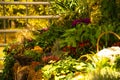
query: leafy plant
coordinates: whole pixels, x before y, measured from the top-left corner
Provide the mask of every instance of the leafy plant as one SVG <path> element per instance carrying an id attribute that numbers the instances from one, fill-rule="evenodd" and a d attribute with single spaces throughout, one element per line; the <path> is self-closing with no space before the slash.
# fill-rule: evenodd
<path id="1" fill-rule="evenodd" d="M 119 80 L 120 76 L 119 78 L 120 73 L 113 67 L 113 64 L 116 62 L 110 62 L 108 58 L 101 58 L 96 55 L 96 54 L 89 54 L 81 56 L 80 60 L 81 59 L 84 60 L 86 62 L 87 60 L 87 65 L 88 63 L 87 69 L 86 69 L 88 73 L 86 75 L 84 80 L 89 80 L 87 79 L 92 80 Z"/>
<path id="2" fill-rule="evenodd" d="M 51 28 L 50 26 L 47 31 L 46 31 L 41 34 L 39 33 L 40 34 L 36 36 L 36 41 L 37 41 L 36 45 L 38 45 L 42 47 L 42 48 L 46 48 L 52 46 L 53 44 L 56 40 L 56 39 L 60 38 L 60 36 L 64 33 L 65 29 L 65 27 L 61 26 L 57 26 L 53 24 L 52 26 L 51 24 Z"/>
<path id="3" fill-rule="evenodd" d="M 55 0 L 54 4 L 53 2 L 52 5 L 51 9 L 52 7 L 51 11 L 52 9 L 51 13 L 52 12 L 55 14 L 59 14 L 61 17 L 56 23 L 60 25 L 63 24 L 61 25 L 66 25 L 66 27 L 71 27 L 68 25 L 71 25 L 70 22 L 75 19 L 77 19 L 81 17 L 88 17 L 89 15 L 88 16 L 89 13 L 87 9 L 88 9 L 87 5 L 87 1 L 85 0 L 68 0 L 70 1 L 66 0 L 62 1 L 64 0 Z M 67 22 L 67 26 L 66 24 Z"/>
<path id="4" fill-rule="evenodd" d="M 97 30 L 100 30 L 101 30 L 99 26 L 99 29 L 98 28 L 98 26 L 94 26 L 89 24 L 87 25 L 83 23 L 79 24 L 78 24 L 74 27 L 65 31 L 66 32 L 62 35 L 61 36 L 60 45 L 62 49 L 63 47 L 64 51 L 71 51 L 73 50 L 72 54 L 73 52 L 77 52 L 75 53 L 80 55 L 76 55 L 79 57 L 83 52 L 85 54 L 86 53 L 90 51 L 90 50 L 94 50 L 95 45 L 96 47 L 96 43 L 97 37 L 101 34 L 99 33 L 101 32 L 97 33 Z"/>
<path id="5" fill-rule="evenodd" d="M 117 15 L 117 10 L 116 1 L 112 0 L 110 3 L 109 0 L 104 1 L 106 0 L 101 0 L 101 10 L 103 19 L 102 20 L 106 21 L 106 19 L 112 21 L 117 20 L 118 14 Z M 109 9 L 108 7 L 109 5 Z"/>
<path id="6" fill-rule="evenodd" d="M 119 75 L 120 77 L 120 73 L 116 71 L 115 70 L 110 68 L 111 67 L 107 67 L 105 68 L 104 68 L 100 70 L 95 70 L 95 71 L 90 73 L 86 79 L 87 80 L 87 79 L 92 80 L 119 80 L 120 79 Z"/>
<path id="7" fill-rule="evenodd" d="M 101 58 L 97 56 L 97 55 L 93 53 L 94 54 L 86 54 L 81 56 L 80 59 L 81 59 L 88 63 L 90 63 L 93 67 L 95 69 L 101 69 L 107 66 L 108 67 L 112 66 L 111 63 L 110 63 L 108 58 Z M 86 60 L 84 60 L 84 59 L 85 59 Z"/>
<path id="8" fill-rule="evenodd" d="M 15 62 L 15 58 L 14 60 L 13 55 L 9 54 L 10 55 L 6 55 L 5 58 L 4 63 L 4 67 L 1 80 L 13 80 L 13 75 L 14 77 L 13 71 L 13 67 Z"/>
<path id="9" fill-rule="evenodd" d="M 42 56 L 42 53 L 39 53 L 33 50 L 25 50 L 24 55 L 30 57 L 35 61 L 40 61 Z"/>
<path id="10" fill-rule="evenodd" d="M 120 56 L 117 56 L 115 59 L 114 66 L 119 72 L 120 69 Z"/>
<path id="11" fill-rule="evenodd" d="M 10 48 L 9 47 L 11 46 L 7 46 L 4 50 L 5 55 L 4 66 L 4 67 L 2 75 L 2 80 L 13 80 L 13 69 L 12 68 L 15 62 L 15 58 L 14 60 L 13 56 L 16 52 L 15 53 L 15 49 L 10 52 L 9 53 Z"/>
<path id="12" fill-rule="evenodd" d="M 82 71 L 84 72 L 85 67 L 86 69 L 86 64 L 82 62 L 78 61 L 77 60 L 70 57 L 66 57 L 65 59 L 61 60 L 58 61 L 58 62 L 48 65 L 44 66 L 42 69 L 43 74 L 43 78 L 48 79 L 68 79 L 72 78 L 75 74 L 73 74 L 77 71 L 83 72 Z"/>
<path id="13" fill-rule="evenodd" d="M 31 60 L 31 56 L 34 61 L 39 61 L 41 56 L 41 54 L 31 50 L 32 47 L 33 49 L 34 45 L 27 47 L 29 46 L 27 45 L 31 45 L 31 41 L 30 44 L 28 44 L 27 39 L 25 39 L 25 43 L 23 40 L 23 43 L 18 43 L 20 42 L 14 43 L 12 43 L 7 46 L 6 47 L 4 50 L 5 55 L 4 66 L 2 77 L 3 77 L 2 80 L 13 80 L 14 76 L 13 78 L 14 74 L 13 76 L 13 67 L 15 62 L 18 61 L 19 63 L 19 60 L 23 62 L 24 62 L 28 63 L 26 61 L 22 60 L 22 58 L 18 56 L 23 56 L 21 57 L 28 56 L 25 58 L 30 57 Z M 17 56 L 19 57 L 16 57 Z"/>

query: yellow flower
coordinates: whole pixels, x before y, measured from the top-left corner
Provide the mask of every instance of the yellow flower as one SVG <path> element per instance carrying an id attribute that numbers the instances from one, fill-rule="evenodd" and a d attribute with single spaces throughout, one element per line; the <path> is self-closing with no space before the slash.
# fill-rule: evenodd
<path id="1" fill-rule="evenodd" d="M 36 51 L 40 53 L 43 53 L 43 48 L 42 48 L 39 46 L 35 46 L 34 49 L 34 51 Z"/>

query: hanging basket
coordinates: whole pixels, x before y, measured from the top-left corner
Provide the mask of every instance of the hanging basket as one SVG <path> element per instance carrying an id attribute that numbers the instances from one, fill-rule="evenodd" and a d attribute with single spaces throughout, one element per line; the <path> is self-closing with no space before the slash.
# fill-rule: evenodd
<path id="1" fill-rule="evenodd" d="M 106 31 L 108 32 L 104 32 L 101 34 L 100 35 L 97 40 L 97 54 L 99 51 L 99 42 L 101 38 L 104 34 L 112 34 L 118 38 L 120 41 L 120 36 L 114 32 L 110 31 Z"/>

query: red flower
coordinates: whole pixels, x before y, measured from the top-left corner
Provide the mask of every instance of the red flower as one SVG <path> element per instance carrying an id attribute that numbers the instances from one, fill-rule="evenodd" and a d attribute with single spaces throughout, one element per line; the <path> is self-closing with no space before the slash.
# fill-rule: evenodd
<path id="1" fill-rule="evenodd" d="M 80 43 L 79 45 L 80 47 L 84 47 L 86 45 L 84 43 Z"/>
<path id="2" fill-rule="evenodd" d="M 89 46 L 89 44 L 90 44 L 88 40 L 84 41 L 79 43 L 79 47 L 84 48 L 82 47 Z"/>
<path id="3" fill-rule="evenodd" d="M 75 51 L 76 49 L 76 47 L 71 47 L 70 49 L 71 51 Z"/>
<path id="4" fill-rule="evenodd" d="M 63 47 L 62 51 L 66 52 L 71 49 L 71 46 L 67 46 Z"/>
<path id="5" fill-rule="evenodd" d="M 62 51 L 65 52 L 67 51 L 66 47 L 63 47 Z"/>

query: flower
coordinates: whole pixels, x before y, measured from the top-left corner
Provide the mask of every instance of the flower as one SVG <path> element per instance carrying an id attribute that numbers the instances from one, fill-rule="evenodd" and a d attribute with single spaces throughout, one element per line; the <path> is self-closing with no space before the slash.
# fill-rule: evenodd
<path id="1" fill-rule="evenodd" d="M 118 46 L 111 46 L 113 47 L 105 48 L 101 50 L 97 53 L 97 56 L 102 59 L 103 58 L 107 58 L 111 60 L 109 61 L 114 61 L 116 56 L 120 55 L 120 47 Z"/>
<path id="2" fill-rule="evenodd" d="M 33 50 L 39 52 L 39 53 L 43 53 L 43 48 L 42 48 L 39 46 L 35 46 Z"/>
<path id="3" fill-rule="evenodd" d="M 76 25 L 81 23 L 82 21 L 78 19 L 77 19 L 72 22 L 72 26 L 76 26 Z"/>
<path id="4" fill-rule="evenodd" d="M 81 21 L 84 23 L 89 24 L 91 22 L 89 18 L 86 18 Z"/>
<path id="5" fill-rule="evenodd" d="M 72 22 L 72 26 L 76 26 L 77 24 L 86 23 L 84 24 L 89 24 L 91 22 L 89 18 L 80 18 L 82 19 L 77 19 Z"/>
<path id="6" fill-rule="evenodd" d="M 72 51 L 75 51 L 76 49 L 76 47 L 68 46 L 64 46 L 66 47 L 63 47 L 62 51 L 65 52 L 70 51 L 68 50 Z"/>
<path id="7" fill-rule="evenodd" d="M 79 43 L 79 47 L 83 48 L 90 45 L 90 42 L 87 40 Z"/>

